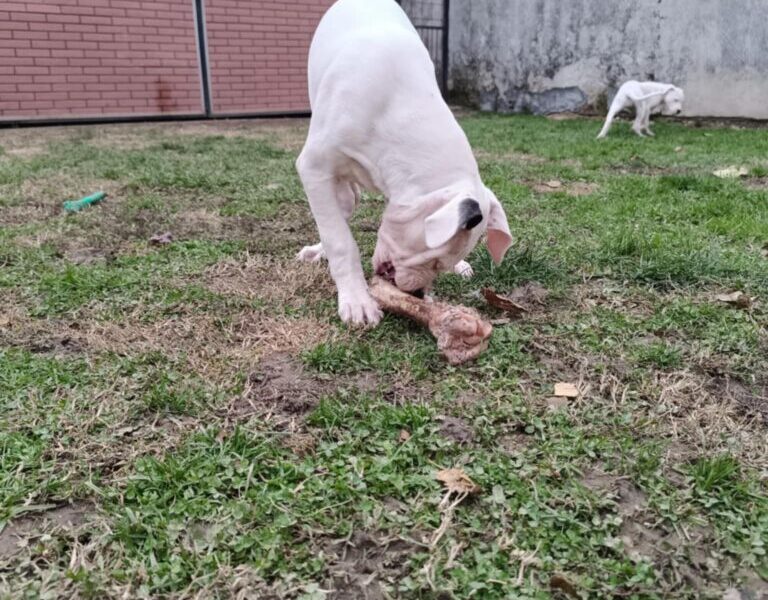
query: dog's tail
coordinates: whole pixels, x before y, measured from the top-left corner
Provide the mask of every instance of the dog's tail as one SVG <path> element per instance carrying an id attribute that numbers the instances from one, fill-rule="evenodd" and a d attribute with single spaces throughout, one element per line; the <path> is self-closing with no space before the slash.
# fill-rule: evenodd
<path id="1" fill-rule="evenodd" d="M 656 96 L 663 96 L 670 92 L 675 87 L 671 85 L 663 91 L 653 92 L 644 96 L 637 98 L 633 98 L 634 102 L 643 101 L 649 99 Z"/>

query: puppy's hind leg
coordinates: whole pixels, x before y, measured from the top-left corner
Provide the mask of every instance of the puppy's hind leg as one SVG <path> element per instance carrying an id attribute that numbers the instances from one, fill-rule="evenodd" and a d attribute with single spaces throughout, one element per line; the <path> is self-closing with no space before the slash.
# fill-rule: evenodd
<path id="1" fill-rule="evenodd" d="M 636 117 L 632 127 L 632 129 L 639 137 L 645 137 L 644 130 L 646 126 L 650 111 L 647 102 L 642 101 L 636 104 Z"/>
<path id="2" fill-rule="evenodd" d="M 611 127 L 612 123 L 616 116 L 624 107 L 623 98 L 618 94 L 612 103 L 608 113 L 603 127 L 597 137 L 599 139 L 605 138 Z"/>
<path id="3" fill-rule="evenodd" d="M 297 260 L 302 262 L 315 263 L 327 258 L 321 242 L 317 244 L 305 246 L 296 256 Z"/>
<path id="4" fill-rule="evenodd" d="M 338 200 L 345 219 L 348 220 L 359 203 L 360 199 L 360 188 L 354 183 L 350 183 L 348 189 L 340 183 Z M 296 255 L 296 259 L 301 262 L 316 263 L 326 259 L 327 257 L 324 249 L 322 243 L 306 246 Z"/>
<path id="5" fill-rule="evenodd" d="M 656 136 L 655 135 L 650 129 L 650 125 L 651 109 L 647 110 L 645 114 L 645 118 L 643 127 L 643 131 L 648 135 L 652 137 Z"/>

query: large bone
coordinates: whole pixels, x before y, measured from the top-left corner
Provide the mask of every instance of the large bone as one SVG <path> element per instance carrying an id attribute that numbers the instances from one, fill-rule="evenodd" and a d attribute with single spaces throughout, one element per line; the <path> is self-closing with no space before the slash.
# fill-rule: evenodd
<path id="1" fill-rule="evenodd" d="M 438 348 L 451 365 L 458 365 L 476 358 L 487 348 L 493 327 L 487 322 L 473 309 L 461 306 L 453 306 L 438 302 L 431 302 L 419 299 L 400 290 L 388 282 L 375 276 L 370 283 L 370 293 L 383 310 L 410 318 L 427 327 L 437 340 Z"/>

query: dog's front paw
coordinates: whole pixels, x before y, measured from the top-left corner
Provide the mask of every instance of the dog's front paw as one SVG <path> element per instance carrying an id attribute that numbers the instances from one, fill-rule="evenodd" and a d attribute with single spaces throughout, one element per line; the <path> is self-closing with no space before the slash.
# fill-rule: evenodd
<path id="1" fill-rule="evenodd" d="M 316 263 L 326 258 L 326 255 L 321 243 L 316 245 L 306 246 L 296 255 L 296 260 L 303 262 Z"/>
<path id="2" fill-rule="evenodd" d="M 465 261 L 461 261 L 455 265 L 454 269 L 454 273 L 458 275 L 464 279 L 469 279 L 474 275 L 474 271 L 469 263 Z"/>
<path id="3" fill-rule="evenodd" d="M 360 293 L 339 295 L 339 315 L 342 321 L 350 325 L 357 326 L 373 327 L 379 323 L 383 315 L 379 306 L 366 290 Z"/>

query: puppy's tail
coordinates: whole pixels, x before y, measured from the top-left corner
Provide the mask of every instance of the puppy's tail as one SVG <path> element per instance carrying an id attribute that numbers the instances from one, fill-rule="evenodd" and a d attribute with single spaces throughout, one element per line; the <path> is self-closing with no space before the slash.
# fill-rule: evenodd
<path id="1" fill-rule="evenodd" d="M 652 92 L 652 93 L 633 99 L 636 102 L 642 101 L 658 96 L 663 96 L 670 92 L 675 87 L 671 85 L 663 91 Z"/>

